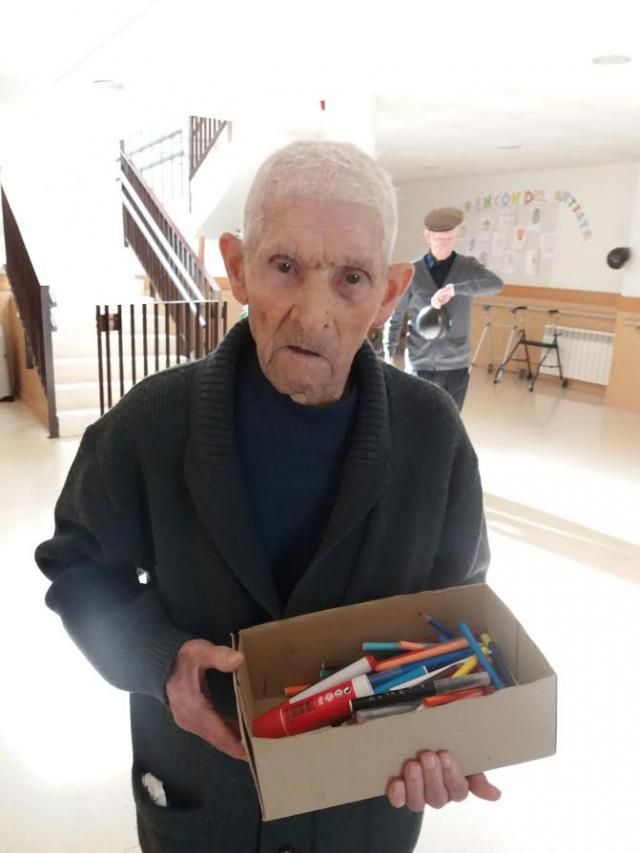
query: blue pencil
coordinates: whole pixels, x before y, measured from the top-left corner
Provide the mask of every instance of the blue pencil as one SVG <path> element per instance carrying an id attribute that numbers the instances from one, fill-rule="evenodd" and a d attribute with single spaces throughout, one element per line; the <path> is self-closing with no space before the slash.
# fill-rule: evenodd
<path id="1" fill-rule="evenodd" d="M 425 618 L 440 634 L 440 635 L 446 639 L 455 639 L 457 635 L 456 636 L 455 632 L 443 623 L 434 617 L 424 614 L 419 614 Z"/>
<path id="2" fill-rule="evenodd" d="M 374 694 L 387 692 L 395 687 L 420 676 L 425 675 L 428 671 L 425 665 L 414 665 L 412 668 L 380 683 L 374 685 Z"/>
<path id="3" fill-rule="evenodd" d="M 476 656 L 479 663 L 489 675 L 492 685 L 497 689 L 503 689 L 504 685 L 494 668 L 483 652 L 480 645 L 477 641 L 468 627 L 464 622 L 459 622 L 459 628 L 461 633 L 467 640 L 471 649 Z"/>

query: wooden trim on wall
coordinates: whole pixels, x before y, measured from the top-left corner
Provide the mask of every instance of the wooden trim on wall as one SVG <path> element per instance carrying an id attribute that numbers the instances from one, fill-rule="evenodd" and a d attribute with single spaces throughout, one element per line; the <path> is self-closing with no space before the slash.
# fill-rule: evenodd
<path id="1" fill-rule="evenodd" d="M 609 292 L 559 288 L 544 286 L 530 286 L 510 284 L 506 284 L 501 295 L 512 298 L 516 297 L 525 301 L 529 299 L 541 300 L 548 303 L 555 302 L 566 302 L 584 305 L 608 307 L 615 309 L 620 298 L 618 294 Z"/>
<path id="2" fill-rule="evenodd" d="M 43 389 L 36 368 L 27 368 L 26 357 L 24 328 L 19 318 L 15 300 L 12 295 L 5 302 L 5 320 L 3 324 L 7 338 L 6 343 L 9 355 L 11 378 L 14 393 L 25 403 L 45 426 L 49 428 L 48 407 L 47 399 Z"/>
<path id="3" fill-rule="evenodd" d="M 617 299 L 617 306 L 618 311 L 633 312 L 640 313 L 640 297 L 632 297 L 619 295 Z"/>

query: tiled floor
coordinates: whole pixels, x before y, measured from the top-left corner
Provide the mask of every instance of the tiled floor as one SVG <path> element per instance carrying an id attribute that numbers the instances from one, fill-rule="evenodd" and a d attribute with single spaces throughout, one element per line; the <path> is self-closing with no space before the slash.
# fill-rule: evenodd
<path id="1" fill-rule="evenodd" d="M 640 850 L 640 823 L 637 819 L 640 691 L 635 670 L 640 626 L 640 415 L 604 408 L 598 398 L 540 382 L 533 394 L 511 376 L 495 387 L 484 374 L 475 373 L 464 415 L 481 461 L 493 555 L 491 584 L 514 610 L 558 671 L 560 688 L 558 752 L 555 758 L 493 772 L 491 779 L 505 791 L 498 805 L 469 801 L 427 814 L 419 853 L 629 853 Z M 127 698 L 100 681 L 66 637 L 57 620 L 41 603 L 47 585 L 32 564 L 33 545 L 51 533 L 51 508 L 78 443 L 71 440 L 50 441 L 25 409 L 18 403 L 0 405 L 0 563 L 5 592 L 0 598 L 0 636 L 3 674 L 0 715 L 0 853 L 121 853 L 137 850 L 128 782 Z"/>

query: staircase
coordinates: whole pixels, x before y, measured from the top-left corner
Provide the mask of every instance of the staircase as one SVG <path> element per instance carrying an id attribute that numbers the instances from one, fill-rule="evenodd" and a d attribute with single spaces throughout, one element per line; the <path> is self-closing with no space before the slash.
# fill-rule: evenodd
<path id="1" fill-rule="evenodd" d="M 145 274 L 135 276 L 129 286 L 119 282 L 108 306 L 89 302 L 55 306 L 49 319 L 49 290 L 40 286 L 21 238 L 13 238 L 9 279 L 20 309 L 20 314 L 48 402 L 50 436 L 79 436 L 144 376 L 202 355 L 214 348 L 226 332 L 228 292 L 224 294 L 124 150 L 120 150 L 120 177 L 125 245 L 131 248 Z M 191 124 L 201 140 L 191 148 L 191 166 L 195 171 L 227 125 L 199 120 Z"/>
<path id="2" fill-rule="evenodd" d="M 61 309 L 55 313 L 57 330 L 53 336 L 53 367 L 55 378 L 56 398 L 60 437 L 80 436 L 87 427 L 101 416 L 100 395 L 100 370 L 97 352 L 97 339 L 95 305 L 86 305 L 83 314 L 76 309 L 71 317 L 66 317 Z M 145 283 L 143 277 L 132 280 L 130 300 L 134 302 L 153 304 L 154 300 L 145 293 Z M 117 376 L 118 358 L 116 353 L 111 359 L 113 376 Z M 127 359 L 124 363 L 127 377 L 131 376 L 132 368 Z M 113 398 L 117 400 L 121 394 L 113 381 Z M 138 337 L 139 352 L 143 351 L 142 335 Z M 143 376 L 141 362 L 137 377 Z M 175 346 L 175 335 L 170 342 Z M 150 332 L 148 336 L 150 346 L 151 336 Z M 164 340 L 160 343 L 164 349 Z"/>

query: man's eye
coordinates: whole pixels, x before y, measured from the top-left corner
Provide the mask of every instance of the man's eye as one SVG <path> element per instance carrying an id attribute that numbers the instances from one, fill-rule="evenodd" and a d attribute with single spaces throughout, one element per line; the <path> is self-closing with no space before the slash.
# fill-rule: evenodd
<path id="1" fill-rule="evenodd" d="M 347 272 L 345 275 L 345 279 L 348 284 L 353 285 L 360 283 L 362 279 L 362 275 L 357 272 Z"/>
<path id="2" fill-rule="evenodd" d="M 276 264 L 278 271 L 285 274 L 290 273 L 294 265 L 288 261 L 280 261 Z"/>

